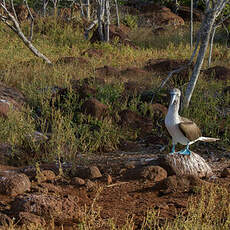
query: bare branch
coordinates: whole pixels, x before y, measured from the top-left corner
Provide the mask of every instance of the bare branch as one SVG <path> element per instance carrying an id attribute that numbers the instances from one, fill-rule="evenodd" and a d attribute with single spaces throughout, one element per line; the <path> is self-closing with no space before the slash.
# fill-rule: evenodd
<path id="1" fill-rule="evenodd" d="M 213 27 L 213 30 L 211 36 L 210 43 L 209 54 L 208 63 L 208 67 L 210 67 L 211 63 L 212 53 L 213 47 L 213 43 L 215 35 L 216 29 L 218 27 Z"/>
<path id="2" fill-rule="evenodd" d="M 15 19 L 18 21 L 17 15 L 14 7 L 14 3 L 13 0 L 9 1 L 11 2 L 11 7 L 14 14 Z"/>
<path id="3" fill-rule="evenodd" d="M 91 29 L 98 23 L 98 19 L 94 20 L 86 29 L 85 27 L 85 35 L 84 33 L 85 36 L 86 41 L 88 38 L 88 34 Z"/>
<path id="4" fill-rule="evenodd" d="M 28 10 L 31 22 L 30 27 L 30 32 L 29 41 L 32 41 L 33 33 L 34 22 L 34 18 L 28 5 L 28 4 L 27 0 L 24 0 L 27 10 Z"/>
<path id="5" fill-rule="evenodd" d="M 23 33 L 17 20 L 16 19 L 7 9 L 1 2 L 0 5 L 0 6 L 4 11 L 7 15 L 8 16 L 7 19 L 11 21 L 13 24 L 14 25 L 10 25 L 2 16 L 0 19 L 10 28 L 14 31 L 23 42 L 31 51 L 35 55 L 38 57 L 42 58 L 46 63 L 51 64 L 51 61 L 44 55 L 35 48 L 31 42 L 32 41 L 29 41 Z"/>

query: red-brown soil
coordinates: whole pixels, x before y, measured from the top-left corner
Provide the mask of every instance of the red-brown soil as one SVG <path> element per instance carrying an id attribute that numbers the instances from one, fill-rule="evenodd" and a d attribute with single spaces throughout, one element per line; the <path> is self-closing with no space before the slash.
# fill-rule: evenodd
<path id="1" fill-rule="evenodd" d="M 230 166 L 230 159 L 228 154 L 222 155 L 201 154 L 211 166 L 217 177 L 214 182 L 197 179 L 179 178 L 172 176 L 158 182 L 153 177 L 149 176 L 149 168 L 144 174 L 142 169 L 149 167 L 151 161 L 145 160 L 151 158 L 155 159 L 164 152 L 160 153 L 160 146 L 156 144 L 137 143 L 133 143 L 134 147 L 132 152 L 125 152 L 121 151 L 102 155 L 80 156 L 76 161 L 76 167 L 72 168 L 70 164 L 63 164 L 63 169 L 66 176 L 62 177 L 57 176 L 58 172 L 58 167 L 54 164 L 48 164 L 39 166 L 41 170 L 51 170 L 56 173 L 56 177 L 52 176 L 42 180 L 38 180 L 34 173 L 37 169 L 29 167 L 19 168 L 15 168 L 4 166 L 1 167 L 2 175 L 8 170 L 8 172 L 18 171 L 26 173 L 29 177 L 32 183 L 31 190 L 23 195 L 11 196 L 1 195 L 0 208 L 0 212 L 6 213 L 9 217 L 26 216 L 22 221 L 34 221 L 43 222 L 48 219 L 41 214 L 41 219 L 37 212 L 32 211 L 28 214 L 31 207 L 27 206 L 19 207 L 24 197 L 30 197 L 36 201 L 39 197 L 43 197 L 43 203 L 47 199 L 52 201 L 47 207 L 52 209 L 56 202 L 54 196 L 57 197 L 57 206 L 53 209 L 56 210 L 60 206 L 61 198 L 65 200 L 67 206 L 62 206 L 62 208 L 70 207 L 67 217 L 64 213 L 61 220 L 58 215 L 55 220 L 56 226 L 64 224 L 64 229 L 75 229 L 80 220 L 75 217 L 72 219 L 72 210 L 80 212 L 73 216 L 82 216 L 85 210 L 100 210 L 100 215 L 103 221 L 112 218 L 119 227 L 126 223 L 127 218 L 132 216 L 135 223 L 135 229 L 139 229 L 148 209 L 152 209 L 160 211 L 160 217 L 162 221 L 175 218 L 178 213 L 186 208 L 189 197 L 194 194 L 192 189 L 187 187 L 199 183 L 216 183 L 223 184 L 228 188 L 230 184 L 229 170 L 225 169 L 225 173 L 221 175 L 223 168 Z M 91 171 L 87 169 L 83 177 L 84 167 L 93 165 L 97 166 L 100 171 L 100 174 L 94 167 Z M 83 179 L 78 183 L 79 179 L 72 180 L 76 176 L 82 175 Z M 165 174 L 160 171 L 160 178 L 165 178 Z M 76 206 L 72 206 L 71 201 L 72 199 Z M 44 171 L 48 175 L 48 171 Z"/>

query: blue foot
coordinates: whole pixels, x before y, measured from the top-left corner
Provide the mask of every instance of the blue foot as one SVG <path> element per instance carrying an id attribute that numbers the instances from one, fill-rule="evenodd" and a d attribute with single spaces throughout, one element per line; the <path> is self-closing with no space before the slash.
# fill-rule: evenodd
<path id="1" fill-rule="evenodd" d="M 183 149 L 185 150 L 182 150 L 176 153 L 180 154 L 185 155 L 190 155 L 191 153 L 192 152 L 188 149 Z"/>
<path id="2" fill-rule="evenodd" d="M 173 144 L 172 150 L 170 154 L 171 155 L 173 155 L 175 152 L 175 144 Z"/>

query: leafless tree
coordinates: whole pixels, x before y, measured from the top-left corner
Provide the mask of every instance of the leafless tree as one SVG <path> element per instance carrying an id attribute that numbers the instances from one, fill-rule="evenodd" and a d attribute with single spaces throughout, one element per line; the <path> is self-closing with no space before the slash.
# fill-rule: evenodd
<path id="1" fill-rule="evenodd" d="M 57 16 L 57 9 L 59 1 L 60 0 L 51 0 L 53 4 L 54 10 L 54 15 Z"/>
<path id="2" fill-rule="evenodd" d="M 193 46 L 193 0 L 191 0 L 191 4 L 190 8 L 191 12 L 190 25 L 190 47 L 192 50 Z"/>
<path id="3" fill-rule="evenodd" d="M 34 18 L 31 11 L 29 5 L 28 7 L 28 3 L 27 0 L 24 0 L 24 2 L 29 13 L 30 21 L 31 19 L 30 28 L 30 32 L 29 41 L 32 41 L 33 35 L 34 20 Z"/>
<path id="4" fill-rule="evenodd" d="M 119 13 L 118 4 L 117 0 L 113 0 L 115 1 L 116 13 L 117 22 L 117 26 L 120 27 L 120 22 Z"/>
<path id="5" fill-rule="evenodd" d="M 30 38 L 28 39 L 24 34 L 22 31 L 19 23 L 15 16 L 9 11 L 2 1 L 0 1 L 0 7 L 3 11 L 3 13 L 0 13 L 0 21 L 4 23 L 6 25 L 13 31 L 14 31 L 23 42 L 31 51 L 35 55 L 38 57 L 42 58 L 46 63 L 51 64 L 51 62 L 48 58 L 35 48 L 31 41 L 32 38 L 30 33 Z M 14 9 L 14 8 L 13 0 L 11 0 L 11 8 Z M 13 13 L 16 15 L 15 9 L 14 11 L 13 9 Z"/>
<path id="6" fill-rule="evenodd" d="M 43 17 L 46 17 L 46 12 L 47 6 L 49 2 L 49 0 L 43 0 L 43 8 L 42 6 L 43 10 Z"/>
<path id="7" fill-rule="evenodd" d="M 222 25 L 223 25 L 224 29 L 226 29 L 225 24 L 224 26 L 224 21 L 230 17 L 230 15 L 222 15 L 222 17 L 220 17 L 219 21 L 215 22 L 214 27 L 213 25 L 213 30 L 212 30 L 210 42 L 209 49 L 208 65 L 209 68 L 211 64 L 212 53 L 213 45 L 213 44 L 216 31 L 216 29 Z M 227 31 L 227 36 L 228 34 L 228 29 Z"/>
<path id="8" fill-rule="evenodd" d="M 216 18 L 217 18 L 225 7 L 228 2 L 229 4 L 229 0 L 205 0 L 205 5 L 206 3 L 204 16 L 199 32 L 199 36 L 200 46 L 198 54 L 190 80 L 188 86 L 186 90 L 183 107 L 186 108 L 188 107 L 195 87 L 196 83 L 198 79 L 205 55 L 210 39 L 211 32 L 212 32 L 215 25 Z"/>
<path id="9" fill-rule="evenodd" d="M 114 1 L 108 0 L 96 0 L 96 17 L 91 22 L 85 29 L 85 38 L 88 39 L 89 31 L 97 25 L 98 25 L 98 34 L 99 32 L 100 41 L 110 42 L 109 41 L 109 33 L 110 29 L 109 29 L 111 21 L 111 16 L 110 11 L 111 7 L 116 7 L 116 11 L 117 25 L 119 26 L 120 24 L 118 10 L 117 0 L 112 0 Z"/>
<path id="10" fill-rule="evenodd" d="M 98 30 L 101 42 L 102 41 L 104 41 L 103 25 L 104 20 L 105 4 L 105 0 L 98 0 L 98 8 L 97 12 L 98 26 Z"/>
<path id="11" fill-rule="evenodd" d="M 109 42 L 109 34 L 110 18 L 110 11 L 109 0 L 105 0 L 105 19 L 106 17 L 105 26 L 105 41 L 108 42 Z"/>
<path id="12" fill-rule="evenodd" d="M 90 0 L 86 0 L 86 12 L 87 20 L 90 21 L 90 15 L 91 17 L 90 10 Z"/>

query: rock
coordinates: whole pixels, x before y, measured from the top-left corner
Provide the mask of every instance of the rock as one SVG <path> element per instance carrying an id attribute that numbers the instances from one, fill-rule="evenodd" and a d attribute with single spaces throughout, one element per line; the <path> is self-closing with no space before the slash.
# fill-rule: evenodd
<path id="1" fill-rule="evenodd" d="M 88 65 L 89 63 L 89 61 L 81 57 L 66 56 L 64 57 L 57 58 L 59 59 L 56 61 L 56 64 L 83 64 Z"/>
<path id="2" fill-rule="evenodd" d="M 13 152 L 13 147 L 8 143 L 0 143 L 0 164 L 1 164 L 5 165 L 7 165 L 9 163 L 9 159 L 11 159 Z M 2 165 L 0 167 L 1 170 Z"/>
<path id="3" fill-rule="evenodd" d="M 79 5 L 76 3 L 74 3 L 70 8 L 66 7 L 60 8 L 58 14 L 58 18 L 56 19 L 69 23 L 72 18 L 80 9 Z"/>
<path id="4" fill-rule="evenodd" d="M 167 203 L 160 203 L 156 204 L 154 208 L 156 209 L 160 209 L 169 210 L 169 207 Z"/>
<path id="5" fill-rule="evenodd" d="M 36 175 L 37 182 L 38 181 L 40 183 L 47 181 L 51 181 L 55 180 L 56 176 L 54 172 L 50 170 L 42 170 L 44 171 L 40 171 L 42 172 Z"/>
<path id="6" fill-rule="evenodd" d="M 103 176 L 102 175 L 100 171 L 97 166 L 91 166 L 90 168 L 89 166 L 90 174 L 90 178 L 93 179 L 99 178 Z"/>
<path id="7" fill-rule="evenodd" d="M 127 97 L 128 96 L 137 96 L 137 94 L 139 94 L 145 90 L 146 88 L 146 86 L 141 83 L 140 85 L 139 83 L 135 81 L 130 80 L 124 83 L 124 85 L 125 91 L 124 89 L 123 95 Z"/>
<path id="8" fill-rule="evenodd" d="M 146 64 L 144 68 L 148 71 L 154 72 L 158 72 L 167 74 L 171 71 L 179 68 L 188 64 L 189 62 L 189 60 L 179 60 L 161 59 L 149 59 Z M 172 79 L 175 83 L 179 83 L 188 81 L 189 79 L 189 74 L 193 67 L 193 62 L 191 65 L 187 67 L 183 70 L 178 73 L 173 75 Z"/>
<path id="9" fill-rule="evenodd" d="M 44 142 L 48 140 L 48 137 L 42 133 L 37 131 L 34 131 L 33 133 L 28 136 L 31 138 L 32 138 L 33 142 L 41 142 L 39 143 Z"/>
<path id="10" fill-rule="evenodd" d="M 101 76 L 105 77 L 106 76 L 115 76 L 117 77 L 121 75 L 119 74 L 121 74 L 119 70 L 113 67 L 111 67 L 106 65 L 103 67 L 96 68 L 96 70 L 95 70 L 98 75 Z"/>
<path id="11" fill-rule="evenodd" d="M 90 48 L 86 50 L 81 53 L 81 56 L 86 55 L 89 57 L 95 57 L 93 58 L 98 57 L 102 57 L 104 53 L 105 52 L 101 49 Z"/>
<path id="12" fill-rule="evenodd" d="M 10 110 L 22 111 L 23 109 L 23 105 L 27 104 L 26 103 L 26 100 L 23 94 L 15 88 L 9 87 L 1 83 L 0 84 L 0 116 L 7 118 Z"/>
<path id="13" fill-rule="evenodd" d="M 147 90 L 141 93 L 140 95 L 140 99 L 142 102 L 146 102 L 150 103 L 154 102 L 156 104 L 160 104 L 164 106 L 164 105 L 168 105 L 168 90 L 163 89 L 158 92 L 154 92 L 151 90 Z M 157 106 L 153 106 L 154 110 L 156 107 L 160 108 Z M 150 108 L 151 110 L 151 105 Z"/>
<path id="14" fill-rule="evenodd" d="M 150 106 L 150 108 L 154 113 L 162 113 L 165 117 L 166 115 L 168 110 L 167 107 L 164 106 L 164 105 L 157 103 L 153 104 Z"/>
<path id="15" fill-rule="evenodd" d="M 118 26 L 114 25 L 111 24 L 109 28 L 109 37 L 110 41 L 114 40 L 118 41 L 117 40 L 121 43 L 125 45 L 128 45 L 134 48 L 137 48 L 130 40 L 127 32 L 128 30 L 126 26 L 122 25 L 121 27 L 116 27 Z M 98 30 L 94 30 L 93 34 L 90 40 L 91 43 L 93 43 L 101 41 L 100 38 L 100 36 Z"/>
<path id="16" fill-rule="evenodd" d="M 125 127 L 127 127 L 127 126 L 135 130 L 140 129 L 143 135 L 148 134 L 152 132 L 153 124 L 152 120 L 148 118 L 143 117 L 138 114 L 137 113 L 127 109 L 119 112 L 120 119 L 119 124 Z"/>
<path id="17" fill-rule="evenodd" d="M 197 188 L 195 187 L 200 187 L 203 185 L 209 185 L 209 183 L 204 181 L 203 181 L 197 177 L 193 176 L 178 176 L 174 175 L 168 177 L 163 180 L 159 181 L 153 188 L 154 191 L 158 191 L 161 195 L 164 195 L 172 193 L 179 193 L 190 192 Z"/>
<path id="18" fill-rule="evenodd" d="M 96 183 L 95 183 L 88 179 L 89 180 L 87 180 L 85 185 L 86 185 L 87 190 L 91 191 L 96 187 Z"/>
<path id="19" fill-rule="evenodd" d="M 207 79 L 212 79 L 226 81 L 226 80 L 230 80 L 230 68 L 229 68 L 222 66 L 216 66 L 212 67 L 202 71 L 202 72 Z"/>
<path id="20" fill-rule="evenodd" d="M 137 180 L 139 179 L 150 180 L 153 182 L 157 182 L 162 180 L 166 178 L 167 176 L 167 171 L 162 168 L 158 166 L 136 166 L 135 168 L 131 168 L 127 169 L 124 175 L 124 178 L 130 180 Z"/>
<path id="21" fill-rule="evenodd" d="M 125 167 L 128 169 L 132 169 L 136 168 L 136 162 L 134 161 L 130 161 L 126 163 L 125 162 Z"/>
<path id="22" fill-rule="evenodd" d="M 149 73 L 149 72 L 143 69 L 135 67 L 129 67 L 126 69 L 121 71 L 121 75 L 123 75 L 133 77 L 133 76 L 138 77 L 143 77 L 143 75 L 147 75 L 148 77 Z"/>
<path id="23" fill-rule="evenodd" d="M 96 96 L 96 90 L 86 84 L 82 84 L 82 86 L 79 81 L 73 81 L 72 79 L 71 83 L 72 89 L 71 91 L 69 88 L 61 88 L 56 91 L 52 96 L 50 103 L 50 105 L 54 105 L 55 107 L 60 108 L 63 110 L 63 107 L 65 108 L 65 106 L 63 106 L 65 104 L 67 100 L 71 101 L 72 103 L 73 98 L 73 94 L 80 100 L 84 100 L 87 98 Z M 77 102 L 75 101 L 74 101 L 75 103 Z"/>
<path id="24" fill-rule="evenodd" d="M 102 175 L 100 171 L 97 166 L 92 166 L 90 167 L 80 167 L 75 169 L 75 176 L 78 177 L 85 179 L 96 179 L 102 177 Z"/>
<path id="25" fill-rule="evenodd" d="M 91 115 L 93 117 L 97 117 L 95 118 L 101 119 L 105 117 L 108 113 L 108 106 L 102 103 L 95 98 L 90 98 L 92 99 L 89 99 L 82 104 L 82 111 L 88 115 Z"/>
<path id="26" fill-rule="evenodd" d="M 143 177 L 145 179 L 152 180 L 150 181 L 156 182 L 160 181 L 166 178 L 167 178 L 167 171 L 162 168 L 159 166 L 147 166 L 145 167 L 144 167 L 141 173 L 141 177 Z"/>
<path id="27" fill-rule="evenodd" d="M 191 11 L 190 7 L 182 6 L 180 6 L 177 12 L 177 15 L 183 18 L 184 20 L 189 21 L 191 20 Z M 203 12 L 197 9 L 193 9 L 193 19 L 194 21 L 198 21 L 201 22 L 203 18 Z"/>
<path id="28" fill-rule="evenodd" d="M 28 225 L 32 224 L 36 226 L 44 226 L 46 223 L 44 219 L 45 218 L 40 217 L 40 216 L 27 212 L 20 212 L 19 215 L 19 223 L 23 225 L 30 226 Z"/>
<path id="29" fill-rule="evenodd" d="M 138 16 L 141 16 L 143 18 L 148 18 L 147 23 L 145 19 L 144 22 L 147 24 L 145 25 L 151 24 L 157 26 L 179 26 L 184 25 L 184 20 L 179 16 L 173 13 L 169 8 L 152 3 L 147 3 L 149 4 L 146 4 L 140 8 L 141 12 L 141 15 Z"/>
<path id="30" fill-rule="evenodd" d="M 0 102 L 0 115 L 5 118 L 9 117 L 7 116 L 9 111 L 10 111 L 10 103 L 6 100 L 1 99 Z"/>
<path id="31" fill-rule="evenodd" d="M 30 190 L 31 184 L 29 178 L 24 174 L 17 174 L 7 177 L 0 177 L 0 193 L 1 193 L 5 195 L 15 196 L 19 194 L 22 194 L 27 191 Z"/>
<path id="32" fill-rule="evenodd" d="M 230 169 L 228 166 L 226 169 L 225 167 L 221 173 L 221 177 L 230 177 Z"/>
<path id="33" fill-rule="evenodd" d="M 71 179 L 71 184 L 73 185 L 80 186 L 85 185 L 85 180 L 79 177 L 75 177 Z"/>
<path id="34" fill-rule="evenodd" d="M 4 227 L 8 226 L 12 226 L 13 225 L 13 221 L 10 217 L 5 214 L 0 212 L 0 226 L 6 226 Z"/>
<path id="35" fill-rule="evenodd" d="M 200 156 L 197 154 L 193 152 L 189 155 L 176 154 L 176 153 L 172 155 L 168 154 L 167 155 L 163 155 L 157 159 L 155 164 L 159 165 L 167 171 L 168 175 L 173 175 L 175 174 L 179 176 L 186 175 L 190 175 L 202 178 L 205 177 L 211 177 L 213 174 L 212 170 L 205 160 Z"/>
<path id="36" fill-rule="evenodd" d="M 29 12 L 25 4 L 19 4 L 21 5 L 17 5 L 15 8 L 15 12 L 16 10 L 17 17 L 20 23 L 21 22 L 27 20 L 30 16 Z M 31 7 L 30 10 L 34 18 L 37 16 L 37 15 Z"/>
<path id="37" fill-rule="evenodd" d="M 38 216 L 43 217 L 46 221 L 54 220 L 55 223 L 59 224 L 63 224 L 66 222 L 73 221 L 73 222 L 78 220 L 80 212 L 79 206 L 74 198 L 70 196 L 66 197 L 60 197 L 56 195 L 34 194 L 28 194 L 26 195 L 21 195 L 16 197 L 11 206 L 11 210 L 10 210 L 15 216 L 19 216 L 21 212 L 31 213 Z"/>

